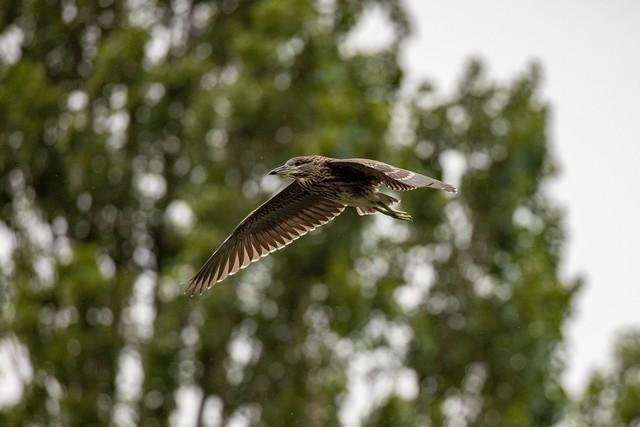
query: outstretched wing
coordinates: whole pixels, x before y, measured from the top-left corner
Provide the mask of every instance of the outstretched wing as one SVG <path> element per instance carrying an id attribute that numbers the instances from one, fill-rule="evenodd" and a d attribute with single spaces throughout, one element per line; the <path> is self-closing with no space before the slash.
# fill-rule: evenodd
<path id="1" fill-rule="evenodd" d="M 381 162 L 375 160 L 354 158 L 355 159 L 333 159 L 329 161 L 329 165 L 340 168 L 352 168 L 376 179 L 381 183 L 394 190 L 401 191 L 411 190 L 423 187 L 428 187 L 449 192 L 457 192 L 456 188 L 448 184 L 430 177 L 411 171 L 400 168 Z"/>
<path id="2" fill-rule="evenodd" d="M 314 229 L 332 220 L 345 209 L 344 205 L 306 191 L 295 181 L 252 212 L 239 224 L 190 281 L 186 292 L 190 294 L 200 293 L 255 261 L 285 246 Z"/>

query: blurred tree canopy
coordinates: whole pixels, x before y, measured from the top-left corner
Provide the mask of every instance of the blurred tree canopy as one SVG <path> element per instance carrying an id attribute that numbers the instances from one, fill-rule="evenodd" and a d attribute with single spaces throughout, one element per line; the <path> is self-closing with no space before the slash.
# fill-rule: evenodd
<path id="1" fill-rule="evenodd" d="M 0 348 L 18 381 L 17 397 L 0 410 L 0 425 L 231 425 L 499 426 L 551 425 L 561 418 L 568 399 L 559 380 L 564 366 L 563 326 L 579 283 L 562 283 L 558 274 L 563 238 L 560 211 L 545 197 L 544 184 L 555 172 L 546 137 L 548 108 L 539 95 L 540 71 L 534 66 L 510 83 L 492 83 L 478 63 L 471 63 L 455 92 L 444 97 L 425 86 L 403 95 L 399 53 L 410 27 L 400 1 L 162 0 L 11 0 L 0 5 L 0 236 L 4 248 L 0 255 L 1 304 Z M 347 212 L 329 225 L 236 275 L 200 298 L 183 297 L 184 282 L 244 215 L 282 185 L 264 173 L 292 156 L 312 153 L 341 157 L 371 157 L 460 183 L 460 193 L 453 197 L 425 190 L 403 195 L 403 204 L 416 220 L 409 224 Z M 395 35 L 388 45 L 374 51 L 345 48 L 345 40 L 372 7 L 382 12 Z"/>
<path id="2" fill-rule="evenodd" d="M 572 418 L 579 425 L 587 425 L 597 427 L 616 427 L 635 426 L 640 424 L 640 330 L 628 330 L 618 338 L 614 353 L 614 366 L 610 373 L 598 372 L 593 374 L 578 404 L 574 409 Z"/>

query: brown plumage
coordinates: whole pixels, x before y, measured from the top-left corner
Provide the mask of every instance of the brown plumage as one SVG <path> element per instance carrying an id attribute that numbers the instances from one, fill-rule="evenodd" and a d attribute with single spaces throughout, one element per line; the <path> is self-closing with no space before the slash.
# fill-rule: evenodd
<path id="1" fill-rule="evenodd" d="M 392 209 L 390 205 L 399 201 L 377 190 L 382 184 L 394 190 L 403 191 L 426 187 L 452 192 L 457 191 L 453 186 L 429 177 L 373 160 L 365 159 L 336 159 L 320 156 L 303 156 L 290 159 L 284 165 L 274 169 L 269 173 L 292 177 L 294 181 L 252 212 L 239 224 L 190 281 L 186 292 L 191 294 L 200 293 L 264 256 L 287 245 L 308 232 L 334 219 L 348 206 L 355 207 L 359 215 L 367 215 L 379 212 L 401 220 L 411 220 L 409 213 Z"/>

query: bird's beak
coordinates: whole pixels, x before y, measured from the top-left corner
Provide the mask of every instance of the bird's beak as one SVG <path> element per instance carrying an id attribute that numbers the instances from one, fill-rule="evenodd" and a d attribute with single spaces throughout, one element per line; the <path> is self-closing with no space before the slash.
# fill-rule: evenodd
<path id="1" fill-rule="evenodd" d="M 285 164 L 285 165 L 280 166 L 275 168 L 268 173 L 270 175 L 289 175 L 297 170 L 297 168 Z"/>

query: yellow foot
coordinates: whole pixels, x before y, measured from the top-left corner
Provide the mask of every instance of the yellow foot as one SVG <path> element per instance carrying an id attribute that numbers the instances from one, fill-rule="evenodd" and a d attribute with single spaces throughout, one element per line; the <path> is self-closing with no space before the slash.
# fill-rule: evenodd
<path id="1" fill-rule="evenodd" d="M 392 216 L 395 218 L 402 220 L 410 221 L 412 220 L 412 216 L 408 213 L 403 211 L 398 211 L 394 210 Z"/>
<path id="2" fill-rule="evenodd" d="M 372 208 L 379 212 L 392 217 L 393 218 L 402 220 L 411 221 L 413 217 L 409 213 L 402 211 L 392 209 L 384 205 Z"/>

